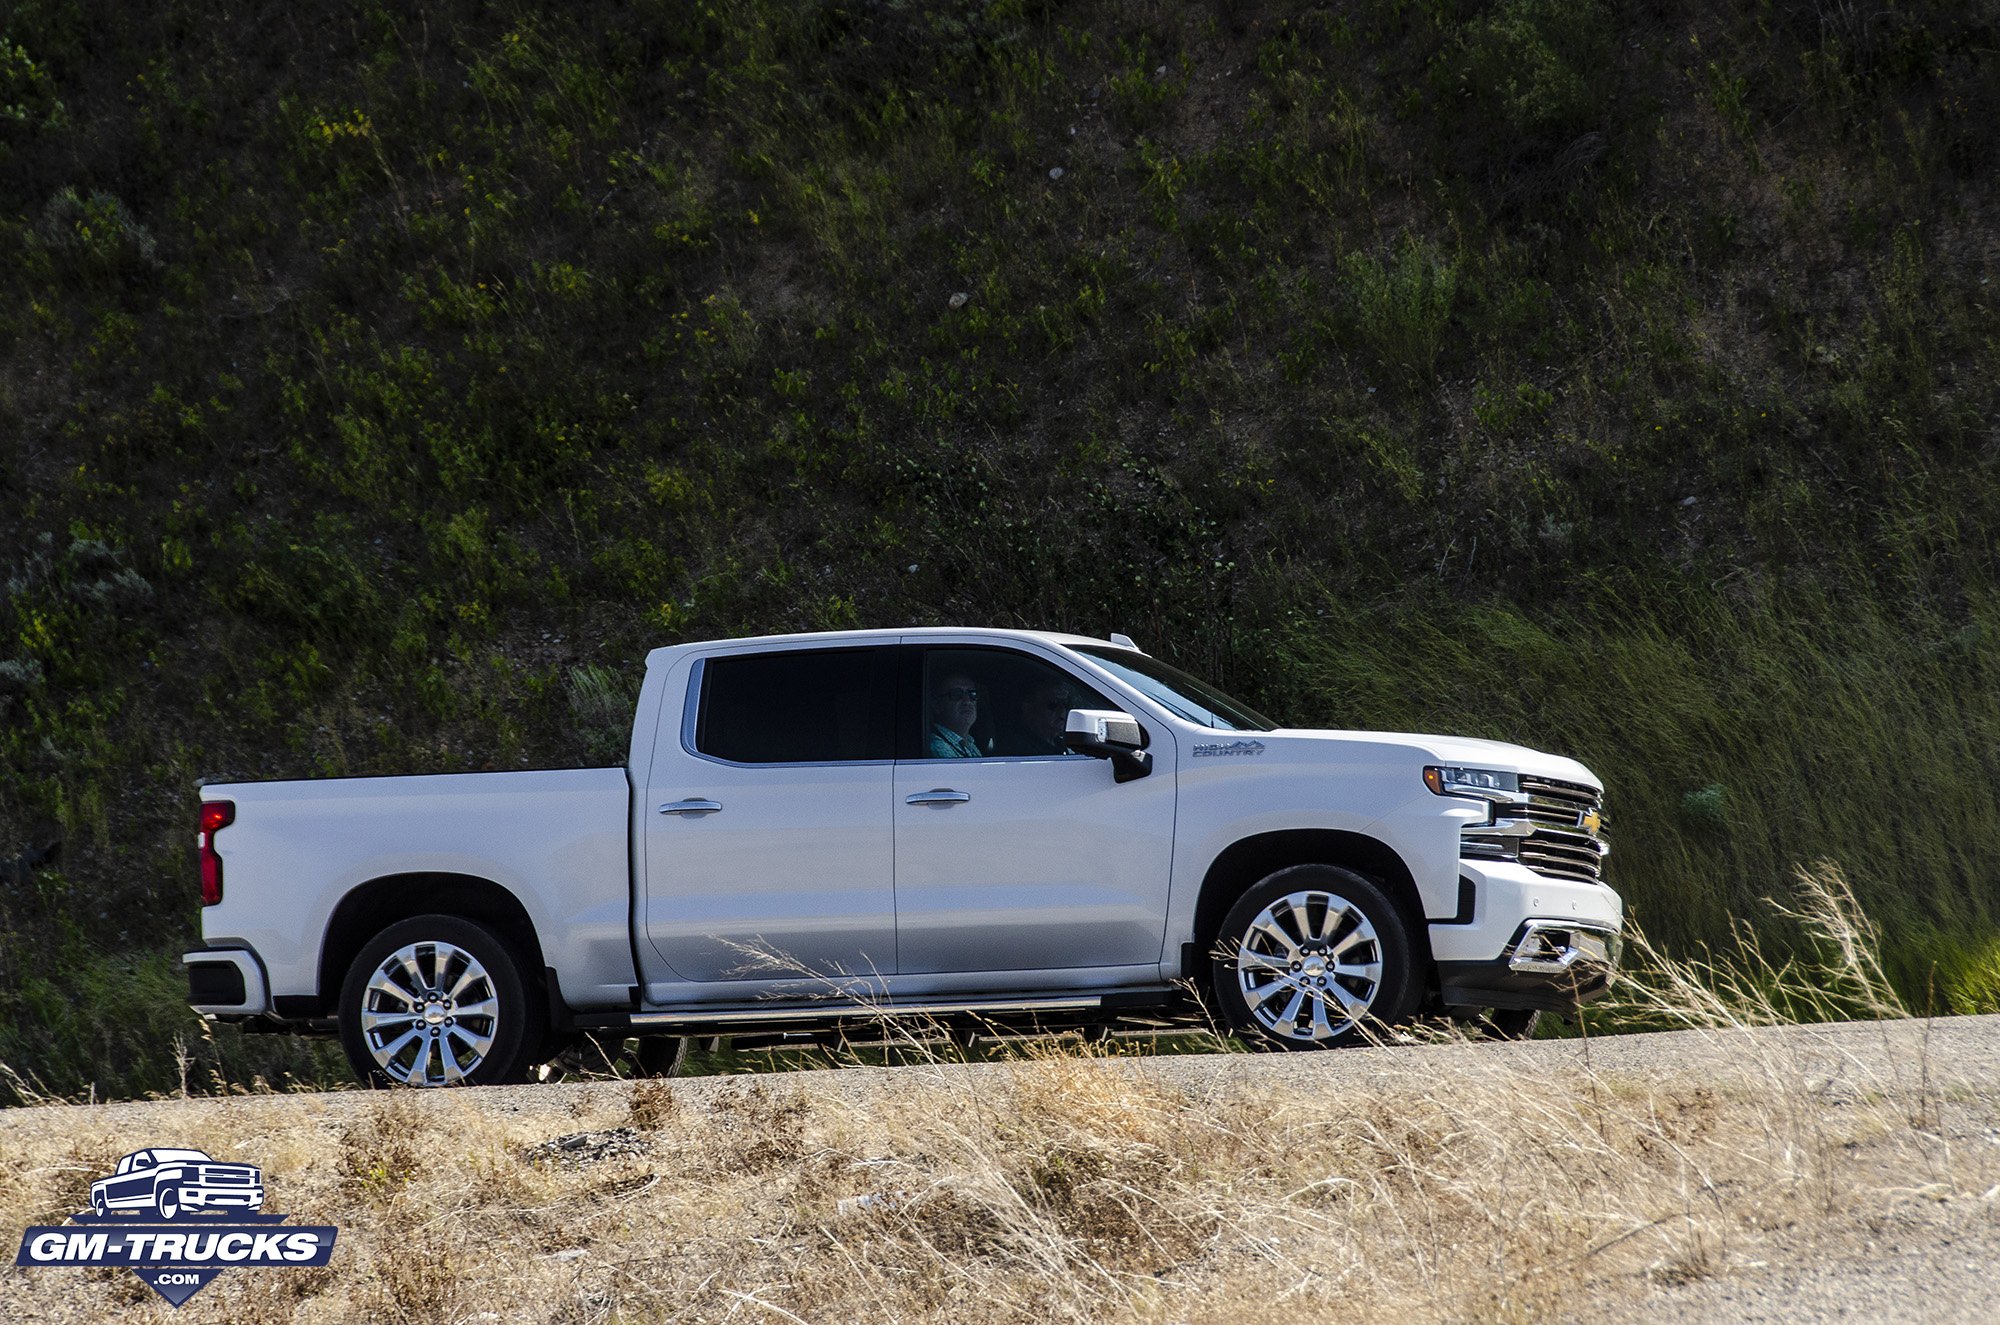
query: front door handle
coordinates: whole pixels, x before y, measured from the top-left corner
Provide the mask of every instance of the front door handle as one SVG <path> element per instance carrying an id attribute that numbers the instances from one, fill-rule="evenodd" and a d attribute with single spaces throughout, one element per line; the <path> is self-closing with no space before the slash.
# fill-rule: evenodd
<path id="1" fill-rule="evenodd" d="M 906 805 L 932 805 L 968 802 L 971 798 L 969 793 L 945 788 L 939 788 L 924 792 L 912 794 L 905 799 Z"/>
<path id="2" fill-rule="evenodd" d="M 660 805 L 658 813 L 674 815 L 700 815 L 720 811 L 723 807 L 720 802 L 704 799 L 688 799 Z"/>

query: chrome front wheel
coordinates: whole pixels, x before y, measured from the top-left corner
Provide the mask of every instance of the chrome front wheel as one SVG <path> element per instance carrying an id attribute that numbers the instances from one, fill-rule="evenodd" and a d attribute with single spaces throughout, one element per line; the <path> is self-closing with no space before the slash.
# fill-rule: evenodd
<path id="1" fill-rule="evenodd" d="M 1306 864 L 1279 871 L 1249 888 L 1225 917 L 1218 935 L 1212 984 L 1230 1026 L 1260 1044 L 1289 1048 L 1328 1047 L 1360 1040 L 1370 1024 L 1392 1024 L 1408 1018 L 1419 984 L 1403 914 L 1376 883 L 1341 867 Z"/>

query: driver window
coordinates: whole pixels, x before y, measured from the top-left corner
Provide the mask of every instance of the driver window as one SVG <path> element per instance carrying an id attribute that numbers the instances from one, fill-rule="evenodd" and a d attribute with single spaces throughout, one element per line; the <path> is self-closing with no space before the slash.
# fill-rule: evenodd
<path id="1" fill-rule="evenodd" d="M 1001 649 L 931 649 L 924 658 L 922 758 L 1016 758 L 1042 756 L 1076 757 L 1062 744 L 1066 717 L 1071 708 L 1116 708 L 1098 693 L 1055 665 L 1029 656 Z"/>

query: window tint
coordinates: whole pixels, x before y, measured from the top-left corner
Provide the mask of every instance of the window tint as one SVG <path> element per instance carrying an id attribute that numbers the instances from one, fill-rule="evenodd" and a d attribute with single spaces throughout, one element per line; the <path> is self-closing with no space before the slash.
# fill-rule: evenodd
<path id="1" fill-rule="evenodd" d="M 890 688 L 883 650 L 851 649 L 766 653 L 705 660 L 695 746 L 703 754 L 742 763 L 783 763 L 887 760 L 893 757 Z"/>
<path id="2" fill-rule="evenodd" d="M 925 651 L 920 699 L 922 732 L 917 758 L 1069 756 L 1061 740 L 1067 713 L 1072 708 L 1116 708 L 1093 689 L 1051 663 L 1009 650 L 990 648 L 933 648 Z"/>

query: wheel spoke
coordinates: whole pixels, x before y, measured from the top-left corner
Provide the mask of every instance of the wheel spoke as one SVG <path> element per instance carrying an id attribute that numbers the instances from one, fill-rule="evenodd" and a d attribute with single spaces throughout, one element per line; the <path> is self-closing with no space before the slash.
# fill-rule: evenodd
<path id="1" fill-rule="evenodd" d="M 1359 998 L 1335 981 L 1329 984 L 1327 991 L 1337 999 L 1350 1020 L 1358 1021 L 1366 1013 L 1373 996 L 1367 999 Z"/>
<path id="2" fill-rule="evenodd" d="M 490 1034 L 476 1034 L 461 1024 L 447 1029 L 446 1038 L 455 1040 L 468 1052 L 477 1058 L 483 1060 L 490 1050 L 494 1037 Z"/>
<path id="3" fill-rule="evenodd" d="M 374 1054 L 378 1061 L 385 1066 L 413 1042 L 423 1036 L 423 1027 L 414 1026 L 409 1030 L 375 1050 Z"/>
<path id="4" fill-rule="evenodd" d="M 497 1014 L 498 1004 L 496 999 L 488 998 L 476 1002 L 460 1005 L 455 1008 L 454 1015 L 461 1020 L 470 1017 L 492 1018 Z"/>
<path id="5" fill-rule="evenodd" d="M 438 1037 L 434 1042 L 441 1060 L 442 1078 L 447 1084 L 462 1080 L 464 1074 L 451 1043 L 453 1037 L 448 1033 Z"/>
<path id="6" fill-rule="evenodd" d="M 1306 999 L 1306 991 L 1302 989 L 1297 989 L 1283 1014 L 1279 1017 L 1278 1021 L 1296 1026 L 1298 1015 Z"/>
<path id="7" fill-rule="evenodd" d="M 407 1009 L 400 1011 L 377 1011 L 364 1009 L 360 1015 L 363 1031 L 375 1031 L 389 1025 L 407 1025 L 415 1020 L 415 1014 Z"/>
<path id="8" fill-rule="evenodd" d="M 1297 983 L 1288 978 L 1280 978 L 1262 986 L 1246 987 L 1245 993 L 1252 1001 L 1253 1009 L 1260 1009 L 1273 998 L 1284 992 L 1298 989 Z"/>
<path id="9" fill-rule="evenodd" d="M 1334 976 L 1364 980 L 1372 986 L 1379 983 L 1382 968 L 1379 962 L 1351 965 L 1337 965 L 1331 968 L 1330 974 Z"/>
<path id="10" fill-rule="evenodd" d="M 1312 1023 L 1313 1029 L 1313 1038 L 1318 1039 L 1330 1038 L 1335 1031 L 1328 1019 L 1326 991 L 1317 991 L 1313 1003 Z"/>
<path id="11" fill-rule="evenodd" d="M 1328 950 L 1328 956 L 1336 960 L 1358 947 L 1374 942 L 1376 936 L 1372 928 L 1364 923 L 1356 925 L 1355 929 Z"/>
<path id="12" fill-rule="evenodd" d="M 485 979 L 486 974 L 483 968 L 468 956 L 464 970 L 448 992 L 448 997 L 456 1001 L 462 999 L 466 990 Z"/>
<path id="13" fill-rule="evenodd" d="M 1348 913 L 1347 906 L 1336 898 L 1326 895 L 1321 913 L 1321 924 L 1312 936 L 1314 942 L 1323 944 L 1327 942 L 1338 929 Z"/>
<path id="14" fill-rule="evenodd" d="M 1292 929 L 1296 930 L 1296 943 L 1302 945 L 1312 941 L 1313 933 L 1305 907 L 1306 897 L 1296 895 L 1283 900 L 1283 912 L 1274 907 L 1270 913 L 1273 923 L 1277 923 L 1280 915 L 1289 917 Z"/>
<path id="15" fill-rule="evenodd" d="M 381 996 L 382 1001 L 392 1000 L 407 1010 L 412 1010 L 418 1001 L 412 997 L 410 993 L 392 979 L 388 973 L 384 972 L 378 974 L 367 987 L 367 993 Z"/>
<path id="16" fill-rule="evenodd" d="M 1267 915 L 1254 922 L 1246 938 L 1245 950 L 1248 951 L 1248 939 L 1262 937 L 1277 945 L 1291 961 L 1300 957 L 1301 949 L 1299 942 L 1288 934 Z"/>
<path id="17" fill-rule="evenodd" d="M 1267 972 L 1282 976 L 1290 974 L 1291 962 L 1289 958 L 1253 951 L 1245 947 L 1239 953 L 1237 963 L 1239 969 L 1244 971 Z"/>

